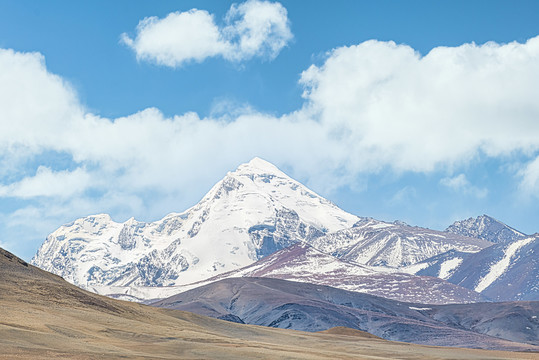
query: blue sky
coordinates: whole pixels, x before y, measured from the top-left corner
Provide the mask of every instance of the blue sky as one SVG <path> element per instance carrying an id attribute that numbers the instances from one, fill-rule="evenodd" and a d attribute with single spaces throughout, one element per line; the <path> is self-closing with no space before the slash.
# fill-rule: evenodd
<path id="1" fill-rule="evenodd" d="M 487 213 L 526 233 L 538 232 L 539 164 L 539 45 L 539 4 L 534 1 L 317 1 L 245 2 L 211 1 L 141 1 L 47 2 L 2 0 L 0 4 L 0 109 L 0 245 L 29 260 L 47 235 L 63 223 L 88 214 L 107 212 L 118 222 L 133 216 L 140 220 L 156 220 L 170 212 L 182 211 L 197 202 L 226 172 L 255 156 L 264 157 L 351 213 L 387 220 L 397 219 L 441 230 L 455 220 Z M 137 24 L 152 16 L 146 27 Z M 189 42 L 195 33 L 205 37 Z"/>

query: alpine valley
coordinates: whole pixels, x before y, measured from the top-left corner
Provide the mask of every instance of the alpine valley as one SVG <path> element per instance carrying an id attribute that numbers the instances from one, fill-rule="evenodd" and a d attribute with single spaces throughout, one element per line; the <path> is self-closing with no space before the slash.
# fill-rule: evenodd
<path id="1" fill-rule="evenodd" d="M 123 223 L 117 223 L 107 214 L 88 216 L 64 225 L 49 235 L 32 260 L 33 265 L 62 277 L 73 284 L 97 294 L 193 312 L 237 322 L 318 332 L 340 325 L 366 331 L 387 339 L 426 344 L 514 350 L 536 350 L 539 340 L 538 302 L 539 298 L 539 263 L 537 259 L 539 234 L 528 236 L 495 219 L 485 215 L 456 222 L 443 232 L 412 226 L 399 221 L 387 222 L 348 213 L 293 179 L 265 160 L 255 158 L 228 174 L 211 189 L 198 204 L 181 213 L 172 213 L 155 222 L 139 222 L 132 218 Z M 505 301 L 499 305 L 483 303 Z"/>

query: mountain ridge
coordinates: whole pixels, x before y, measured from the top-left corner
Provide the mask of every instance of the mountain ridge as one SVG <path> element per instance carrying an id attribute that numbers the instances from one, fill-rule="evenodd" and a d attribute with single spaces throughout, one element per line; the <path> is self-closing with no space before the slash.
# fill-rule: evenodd
<path id="1" fill-rule="evenodd" d="M 447 232 L 483 239 L 495 243 L 505 242 L 523 239 L 524 238 L 529 236 L 517 230 L 494 218 L 484 214 L 475 218 L 471 217 L 467 219 L 456 221 L 444 231 Z"/>
<path id="2" fill-rule="evenodd" d="M 341 230 L 318 237 L 310 242 L 315 248 L 344 260 L 363 265 L 376 266 L 384 266 L 398 268 L 416 263 L 452 249 L 464 252 L 476 252 L 493 244 L 485 240 L 413 226 L 397 222 L 386 222 L 368 218 L 364 218 L 355 223 L 353 227 Z"/>
<path id="3" fill-rule="evenodd" d="M 356 289 L 392 297 L 390 290 L 378 285 L 384 282 L 393 284 L 403 298 L 427 302 L 480 301 L 490 297 L 481 297 L 466 282 L 450 281 L 461 288 L 433 278 L 415 276 L 435 276 L 445 280 L 457 272 L 469 255 L 493 246 L 494 242 L 453 233 L 476 230 L 490 236 L 504 234 L 512 228 L 487 216 L 456 222 L 451 231 L 442 232 L 409 225 L 399 221 L 386 222 L 349 214 L 287 175 L 272 164 L 259 158 L 254 158 L 226 175 L 210 189 L 200 202 L 181 213 L 171 213 L 156 222 L 141 222 L 131 218 L 122 223 L 115 222 L 106 213 L 81 218 L 64 225 L 48 236 L 32 261 L 35 265 L 59 275 L 76 285 L 94 292 L 119 298 L 142 301 L 169 296 L 175 291 L 228 272 L 243 268 L 294 244 L 305 243 L 331 257 L 326 259 L 310 250 L 311 260 L 297 252 L 298 259 L 312 268 L 306 277 L 335 286 L 337 277 L 324 279 L 316 271 L 313 260 L 317 258 L 327 266 L 340 268 L 340 279 Z M 428 284 L 429 289 L 438 289 L 430 294 L 412 290 Z M 359 283 L 348 278 L 370 274 L 370 279 Z M 408 281 L 411 285 L 409 294 L 405 294 L 402 285 Z M 439 300 L 432 299 L 435 293 L 441 295 Z M 515 236 L 521 233 L 513 229 Z M 345 262 L 338 263 L 335 258 Z"/>
<path id="4" fill-rule="evenodd" d="M 298 243 L 274 253 L 246 267 L 216 276 L 207 280 L 178 289 L 178 293 L 217 281 L 234 277 L 264 277 L 329 286 L 345 290 L 359 292 L 395 300 L 431 304 L 438 304 L 480 302 L 489 301 L 487 298 L 475 292 L 435 277 L 425 276 L 417 276 L 404 273 L 396 273 L 394 269 L 364 266 L 345 261 L 324 253 L 305 243 Z"/>
<path id="5" fill-rule="evenodd" d="M 503 242 L 469 255 L 447 280 L 455 284 L 477 291 L 495 301 L 526 300 L 539 300 L 539 233 L 522 239 L 509 242 Z"/>

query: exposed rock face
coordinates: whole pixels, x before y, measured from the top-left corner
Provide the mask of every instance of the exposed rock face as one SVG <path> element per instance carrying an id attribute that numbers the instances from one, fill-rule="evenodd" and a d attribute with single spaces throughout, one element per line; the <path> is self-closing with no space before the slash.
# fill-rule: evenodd
<path id="1" fill-rule="evenodd" d="M 273 253 L 281 249 L 285 248 L 294 244 L 301 240 L 309 242 L 318 237 L 324 235 L 323 231 L 314 226 L 305 224 L 294 210 L 284 209 L 276 210 L 275 221 L 273 225 L 256 225 L 249 228 L 248 231 L 251 238 L 257 249 L 257 258 L 260 259 Z"/>

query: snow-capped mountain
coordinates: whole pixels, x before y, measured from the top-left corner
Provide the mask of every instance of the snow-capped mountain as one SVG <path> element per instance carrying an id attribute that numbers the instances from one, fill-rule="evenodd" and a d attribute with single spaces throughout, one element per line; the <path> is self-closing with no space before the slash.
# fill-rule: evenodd
<path id="1" fill-rule="evenodd" d="M 115 222 L 106 214 L 85 217 L 63 226 L 50 235 L 32 260 L 33 264 L 63 277 L 74 284 L 101 294 L 140 301 L 170 296 L 203 281 L 257 263 L 237 276 L 267 276 L 318 283 L 404 300 L 437 303 L 478 301 L 484 299 L 476 293 L 476 288 L 453 280 L 471 291 L 425 275 L 448 279 L 461 270 L 471 255 L 494 244 L 488 241 L 456 234 L 452 231 L 442 232 L 411 226 L 401 222 L 390 223 L 351 215 L 292 179 L 268 162 L 257 158 L 229 173 L 210 190 L 198 204 L 182 213 L 172 213 L 158 221 L 146 223 L 130 219 L 123 223 Z M 481 234 L 495 232 L 493 222 L 481 217 L 480 225 L 462 225 L 453 229 L 479 229 Z M 260 262 L 256 262 L 284 248 L 289 249 Z M 289 247 L 298 243 L 311 244 Z"/>
<path id="2" fill-rule="evenodd" d="M 495 301 L 532 300 L 539 300 L 539 234 L 510 242 L 497 244 L 467 257 L 447 280 L 454 283 L 480 293 Z"/>
<path id="3" fill-rule="evenodd" d="M 465 303 L 487 301 L 489 300 L 474 291 L 453 284 L 438 278 L 429 276 L 417 276 L 404 273 L 395 273 L 389 268 L 363 266 L 344 261 L 323 253 L 304 243 L 298 243 L 283 249 L 241 269 L 222 274 L 199 283 L 190 285 L 182 289 L 178 289 L 177 293 L 224 279 L 236 277 L 266 277 L 322 285 L 326 285 L 341 289 L 365 293 L 395 300 L 431 304 Z"/>
<path id="4" fill-rule="evenodd" d="M 409 226 L 400 222 L 389 223 L 368 218 L 363 218 L 352 227 L 312 239 L 309 244 L 320 250 L 344 260 L 364 265 L 377 266 L 384 266 L 398 268 L 419 262 L 450 250 L 456 250 L 462 252 L 476 252 L 493 244 L 484 240 L 467 237 L 456 234 Z"/>
<path id="5" fill-rule="evenodd" d="M 483 215 L 476 218 L 471 217 L 467 219 L 455 222 L 445 230 L 447 232 L 486 240 L 491 242 L 498 243 L 522 239 L 527 237 L 527 235 L 487 215 Z"/>
<path id="6" fill-rule="evenodd" d="M 248 265 L 265 256 L 299 241 L 310 241 L 329 232 L 341 230 L 351 226 L 360 219 L 344 211 L 283 173 L 273 165 L 259 158 L 255 158 L 248 163 L 239 166 L 236 171 L 229 173 L 211 189 L 198 204 L 182 213 L 173 213 L 156 222 L 145 223 L 130 219 L 124 223 L 116 223 L 107 215 L 98 215 L 82 218 L 63 226 L 49 235 L 31 262 L 43 269 L 59 275 L 76 285 L 102 293 L 109 293 L 108 287 L 127 287 L 167 286 L 191 283 Z"/>
<path id="7" fill-rule="evenodd" d="M 492 240 L 499 243 L 475 253 L 468 253 L 452 250 L 417 263 L 399 269 L 410 274 L 435 276 L 475 291 L 494 301 L 539 300 L 539 261 L 536 256 L 539 251 L 539 235 L 528 236 L 490 217 L 484 215 L 478 217 L 456 222 L 447 229 L 451 232 L 457 232 Z"/>

